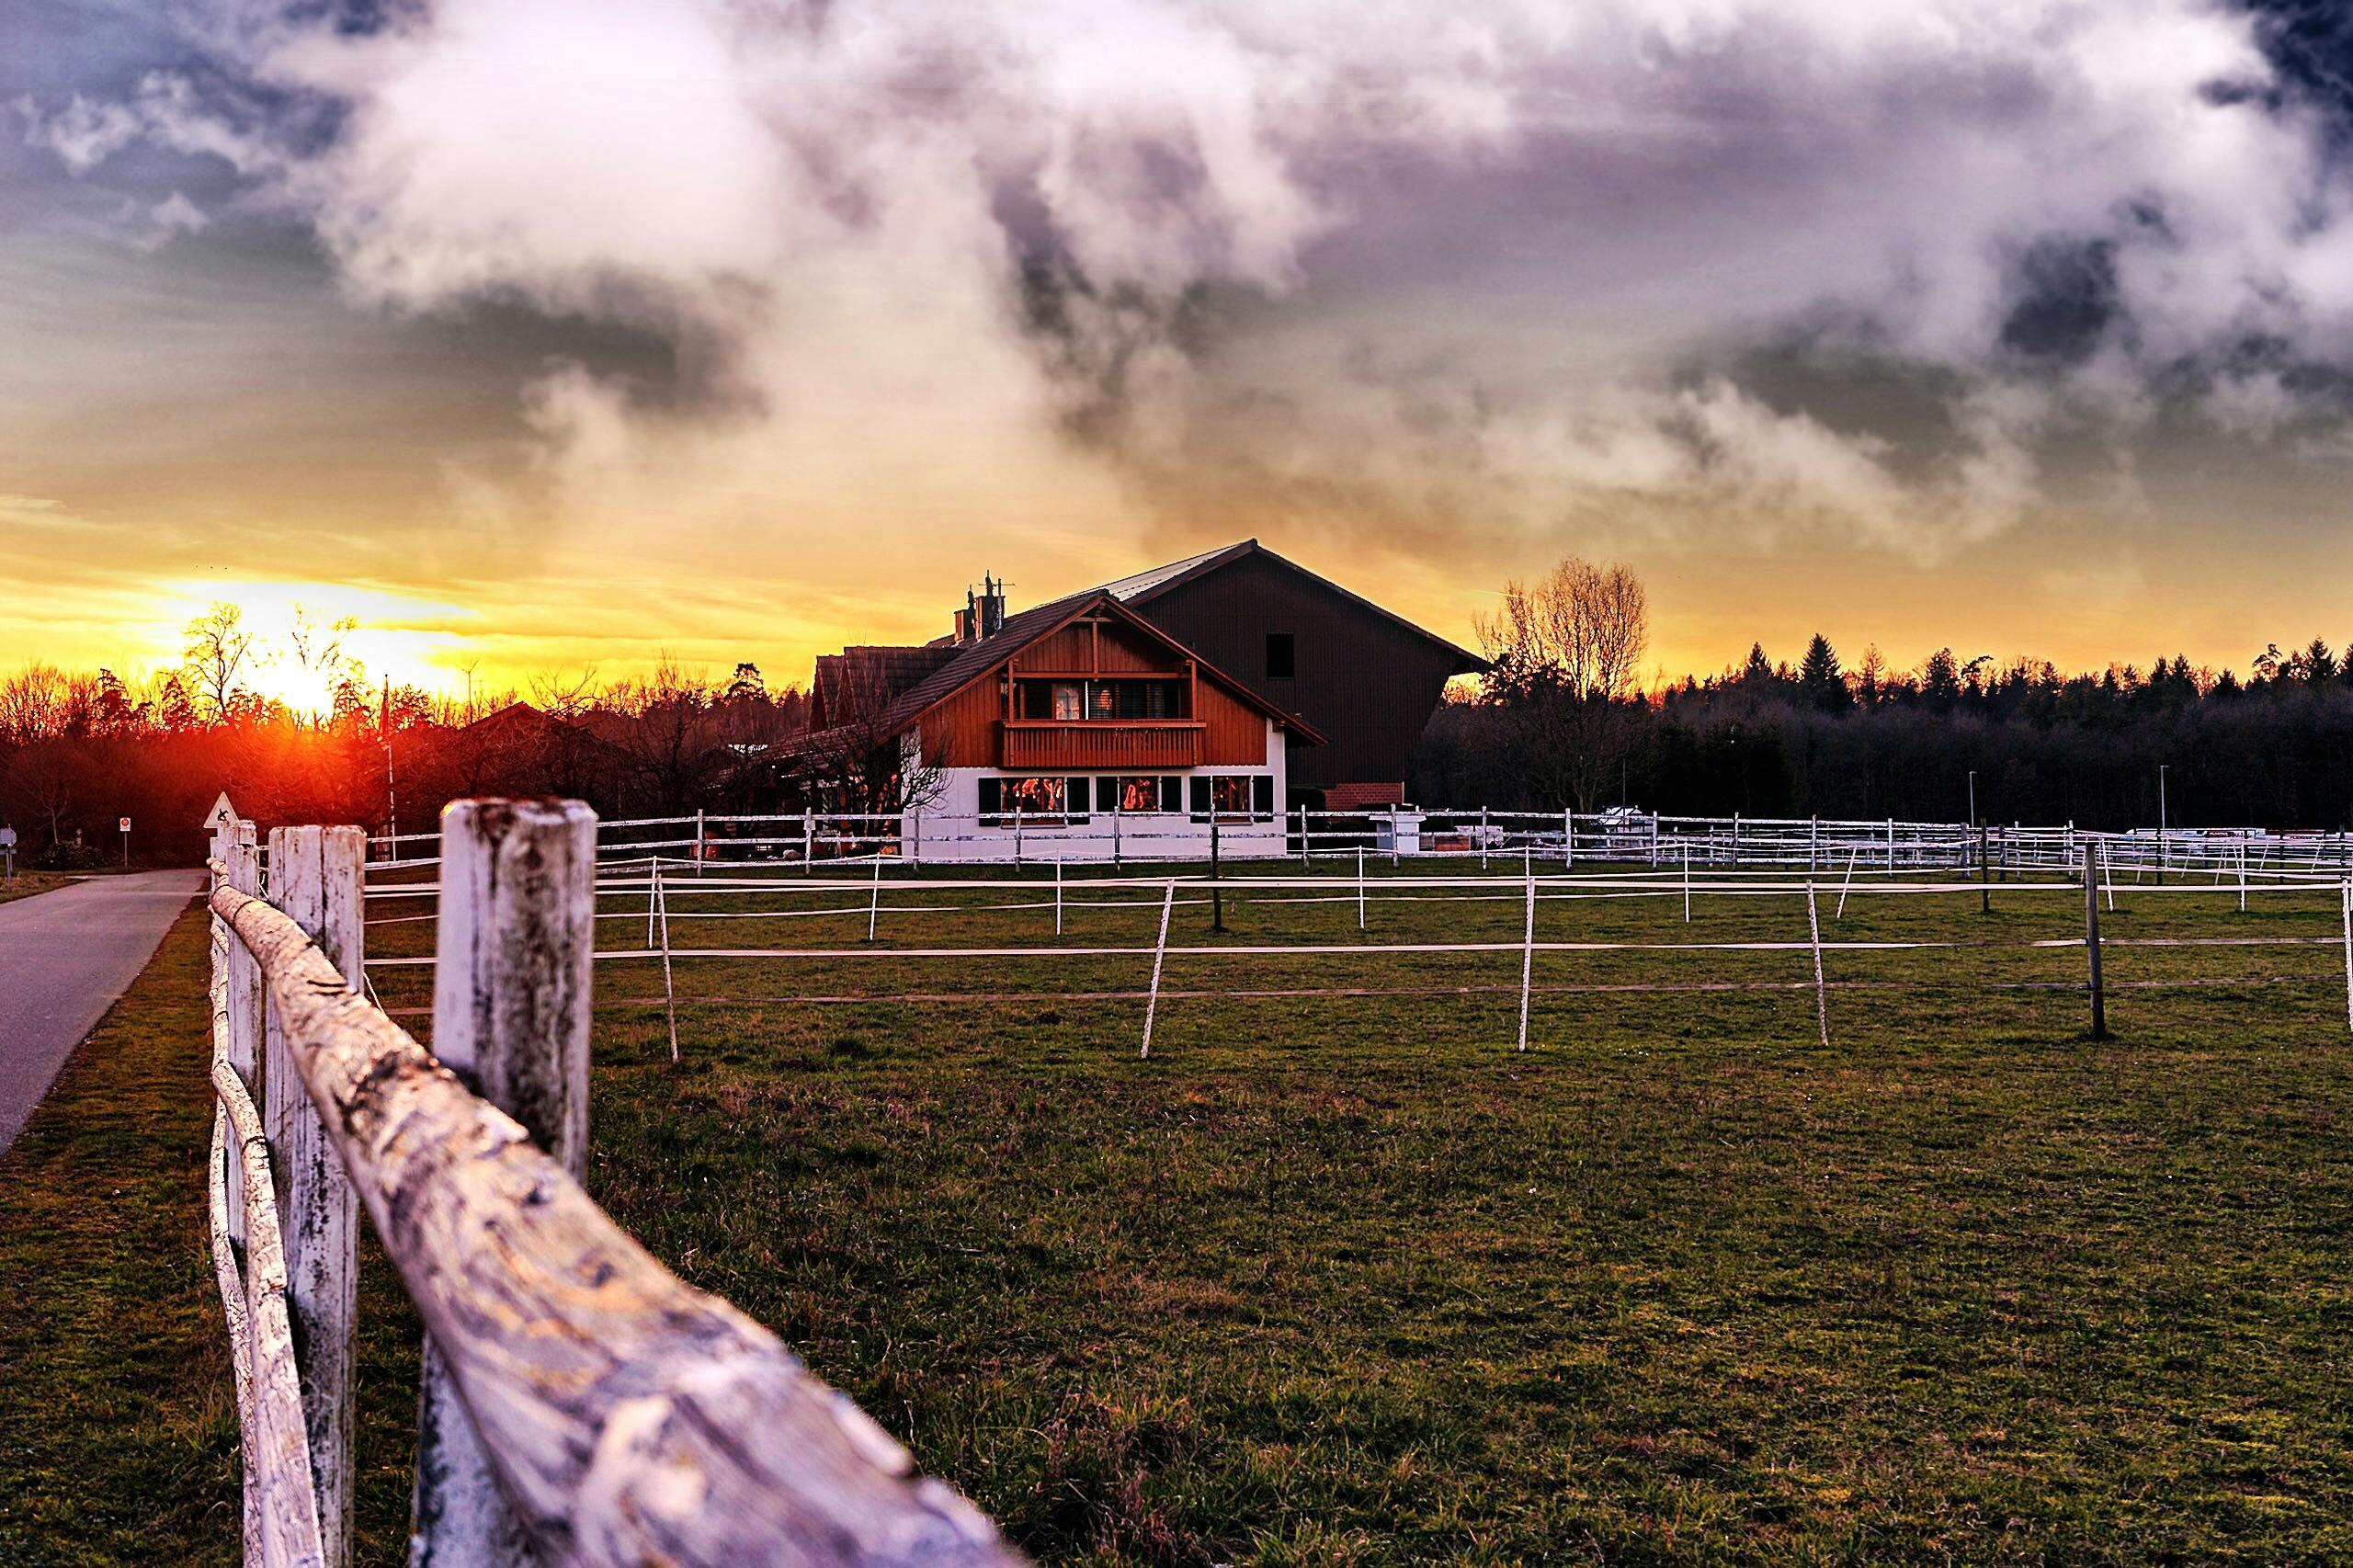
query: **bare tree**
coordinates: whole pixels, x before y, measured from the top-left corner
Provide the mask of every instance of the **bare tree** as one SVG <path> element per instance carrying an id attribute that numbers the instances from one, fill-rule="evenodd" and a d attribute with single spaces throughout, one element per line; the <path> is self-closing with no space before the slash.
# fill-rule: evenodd
<path id="1" fill-rule="evenodd" d="M 651 675 L 618 687 L 610 696 L 632 722 L 614 729 L 612 738 L 625 755 L 645 792 L 656 808 L 670 812 L 699 805 L 717 774 L 726 767 L 713 711 L 716 693 L 710 680 L 699 672 L 689 671 L 665 653 Z"/>
<path id="2" fill-rule="evenodd" d="M 63 734 L 67 727 L 69 701 L 68 677 L 54 665 L 36 661 L 0 678 L 0 744 L 28 745 Z"/>
<path id="3" fill-rule="evenodd" d="M 90 778 L 91 761 L 81 745 L 70 740 L 52 738 L 17 750 L 9 761 L 5 781 L 6 801 L 29 820 L 38 820 L 43 824 L 51 847 L 62 844 L 68 820 Z"/>
<path id="4" fill-rule="evenodd" d="M 579 719 L 597 706 L 603 689 L 597 678 L 597 666 L 593 664 L 583 666 L 576 676 L 554 669 L 536 673 L 530 679 L 529 688 L 532 704 L 552 718 L 570 722 Z"/>
<path id="5" fill-rule="evenodd" d="M 1510 582 L 1496 614 L 1480 618 L 1475 626 L 1492 665 L 1485 678 L 1486 697 L 1509 713 L 1512 747 L 1529 790 L 1549 804 L 1591 812 L 1607 786 L 1618 778 L 1641 733 L 1641 663 L 1648 643 L 1647 597 L 1640 579 L 1620 564 L 1599 567 L 1572 555 L 1532 585 Z"/>
<path id="6" fill-rule="evenodd" d="M 217 601 L 202 615 L 188 622 L 185 630 L 184 663 L 189 677 L 210 707 L 211 717 L 217 722 L 226 721 L 234 710 L 243 676 L 254 661 L 254 634 L 244 627 L 242 608 L 231 602 Z"/>
<path id="7" fill-rule="evenodd" d="M 809 734 L 797 749 L 798 772 L 809 792 L 835 810 L 855 814 L 892 815 L 923 809 L 938 801 L 945 784 L 938 743 L 926 741 L 918 730 L 901 728 L 891 710 L 895 695 L 873 666 L 859 660 L 845 661 L 826 694 L 827 727 Z"/>
<path id="8" fill-rule="evenodd" d="M 1648 644 L 1647 598 L 1640 579 L 1621 564 L 1599 567 L 1574 556 L 1565 557 L 1532 585 L 1515 580 L 1506 585 L 1500 611 L 1477 621 L 1478 634 L 1507 682 L 1538 677 L 1576 697 L 1622 701 L 1640 696 L 1640 666 Z"/>

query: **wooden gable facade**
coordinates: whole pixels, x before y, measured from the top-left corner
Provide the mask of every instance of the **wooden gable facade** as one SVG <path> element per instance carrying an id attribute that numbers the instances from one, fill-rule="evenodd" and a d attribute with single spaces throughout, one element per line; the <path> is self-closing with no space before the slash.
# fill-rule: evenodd
<path id="1" fill-rule="evenodd" d="M 1269 722 L 1293 728 L 1292 717 L 1187 650 L 1106 594 L 1097 593 L 1071 602 L 1066 614 L 1035 635 L 1003 638 L 1004 653 L 912 717 L 926 763 L 941 767 L 1102 771 L 1264 765 L 1267 756 Z M 1311 745 L 1322 737 L 1304 729 L 1299 738 Z M 1000 639 L 986 639 L 974 646 L 985 652 Z"/>

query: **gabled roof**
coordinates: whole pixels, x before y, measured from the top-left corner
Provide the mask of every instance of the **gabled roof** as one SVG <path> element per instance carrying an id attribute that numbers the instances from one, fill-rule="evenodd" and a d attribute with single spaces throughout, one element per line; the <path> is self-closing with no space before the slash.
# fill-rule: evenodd
<path id="1" fill-rule="evenodd" d="M 842 722 L 865 702 L 887 704 L 954 656 L 954 646 L 938 643 L 921 645 L 853 645 L 837 653 L 817 656 L 812 694 L 817 715 L 826 723 Z"/>
<path id="2" fill-rule="evenodd" d="M 1195 663 L 1203 677 L 1211 679 L 1252 708 L 1277 721 L 1312 744 L 1322 744 L 1325 738 L 1309 723 L 1274 704 L 1240 681 L 1220 670 L 1124 604 L 1107 588 L 1095 588 L 1010 615 L 995 634 L 949 647 L 950 657 L 896 698 L 883 713 L 880 728 L 892 733 L 911 726 L 923 713 L 996 670 L 1028 647 L 1091 611 L 1102 610 L 1171 650 L 1176 656 Z"/>
<path id="3" fill-rule="evenodd" d="M 1456 674 L 1480 673 L 1488 667 L 1487 661 L 1267 548 L 1254 538 L 1126 577 L 1104 585 L 1104 590 L 1126 604 L 1142 605 L 1186 583 L 1196 581 L 1237 561 L 1254 555 L 1263 557 L 1445 652 L 1457 662 Z"/>

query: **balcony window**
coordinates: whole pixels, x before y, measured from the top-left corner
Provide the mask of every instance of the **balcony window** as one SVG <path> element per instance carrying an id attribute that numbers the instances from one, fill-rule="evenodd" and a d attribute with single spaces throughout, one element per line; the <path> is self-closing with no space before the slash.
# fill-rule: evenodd
<path id="1" fill-rule="evenodd" d="M 1034 722 L 1142 722 L 1183 720 L 1188 717 L 1188 683 L 1182 679 L 1126 677 L 1080 681 L 1023 680 L 1017 682 L 1015 711 L 1019 720 Z"/>

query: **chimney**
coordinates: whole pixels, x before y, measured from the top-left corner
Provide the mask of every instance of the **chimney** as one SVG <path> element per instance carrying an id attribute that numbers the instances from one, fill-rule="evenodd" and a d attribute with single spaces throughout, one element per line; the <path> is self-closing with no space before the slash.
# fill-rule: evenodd
<path id="1" fill-rule="evenodd" d="M 983 591 L 977 594 L 968 585 L 966 606 L 955 612 L 953 642 L 959 645 L 993 636 L 1002 630 L 1005 617 L 1004 583 L 984 573 Z"/>

